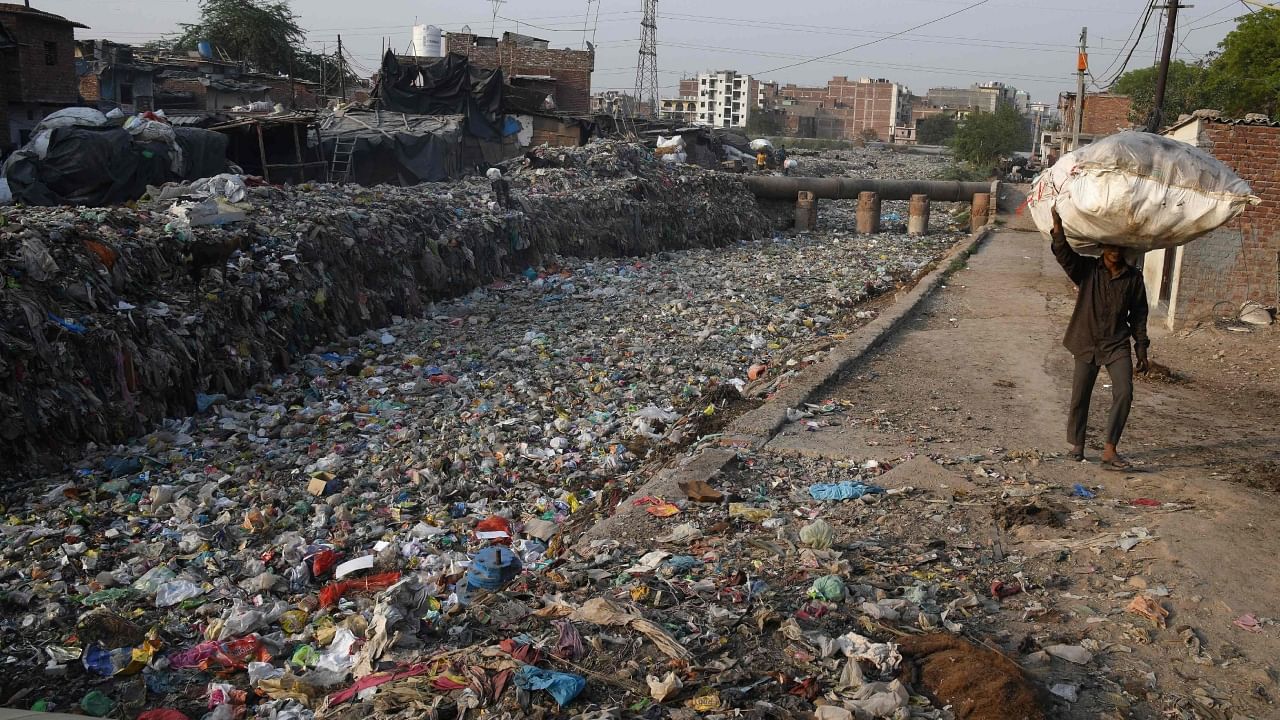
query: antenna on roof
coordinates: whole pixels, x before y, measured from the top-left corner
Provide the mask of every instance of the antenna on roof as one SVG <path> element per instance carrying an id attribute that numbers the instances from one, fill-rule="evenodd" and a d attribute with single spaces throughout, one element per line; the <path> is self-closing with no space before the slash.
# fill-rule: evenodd
<path id="1" fill-rule="evenodd" d="M 506 0 L 489 0 L 492 8 L 491 36 L 495 36 L 496 28 L 496 20 L 501 4 L 505 4 Z"/>

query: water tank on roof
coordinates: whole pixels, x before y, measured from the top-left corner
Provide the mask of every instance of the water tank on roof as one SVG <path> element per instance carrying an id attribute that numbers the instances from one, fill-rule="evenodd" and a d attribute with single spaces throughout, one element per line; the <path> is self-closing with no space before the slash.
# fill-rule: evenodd
<path id="1" fill-rule="evenodd" d="M 412 52 L 415 57 L 442 57 L 442 31 L 438 26 L 417 24 L 413 26 L 413 40 Z"/>
<path id="2" fill-rule="evenodd" d="M 441 28 L 433 25 L 428 25 L 426 29 L 426 55 L 429 57 L 443 57 L 443 41 Z"/>
<path id="3" fill-rule="evenodd" d="M 206 40 L 203 40 L 198 42 L 197 48 L 201 57 L 207 59 L 212 59 L 213 55 L 212 43 Z"/>

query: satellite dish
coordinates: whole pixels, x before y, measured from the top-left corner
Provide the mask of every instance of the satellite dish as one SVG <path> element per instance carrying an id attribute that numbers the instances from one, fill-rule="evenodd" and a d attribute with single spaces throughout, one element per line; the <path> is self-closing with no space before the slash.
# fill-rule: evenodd
<path id="1" fill-rule="evenodd" d="M 589 41 L 587 41 L 586 44 L 589 51 L 594 52 L 595 49 L 593 44 Z"/>

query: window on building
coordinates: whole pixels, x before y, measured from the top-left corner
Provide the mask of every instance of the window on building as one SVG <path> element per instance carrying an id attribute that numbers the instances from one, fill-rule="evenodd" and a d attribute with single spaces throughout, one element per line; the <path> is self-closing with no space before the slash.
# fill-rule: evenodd
<path id="1" fill-rule="evenodd" d="M 736 125 L 740 122 L 740 118 L 737 114 L 732 117 L 732 123 Z"/>
<path id="2" fill-rule="evenodd" d="M 58 64 L 58 46 L 56 42 L 46 41 L 44 44 L 45 64 L 50 66 Z"/>

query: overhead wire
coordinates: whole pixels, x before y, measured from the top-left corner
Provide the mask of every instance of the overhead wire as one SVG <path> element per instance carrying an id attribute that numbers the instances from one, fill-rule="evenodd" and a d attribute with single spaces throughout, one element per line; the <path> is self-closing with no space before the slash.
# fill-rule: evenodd
<path id="1" fill-rule="evenodd" d="M 870 46 L 936 23 L 958 15 L 985 4 L 991 0 L 979 0 L 958 10 L 911 27 L 896 33 L 848 48 L 838 51 L 821 55 L 805 60 L 749 74 L 754 75 L 763 75 L 812 63 L 830 58 Z"/>
<path id="2" fill-rule="evenodd" d="M 1129 35 L 1121 46 L 1121 51 L 1116 55 L 1108 66 L 1099 73 L 1106 80 L 1095 80 L 1095 86 L 1100 88 L 1111 84 L 1124 70 L 1136 49 L 1141 42 L 1151 16 L 1155 9 L 1155 0 L 1147 0 L 1145 12 L 1140 15 Z M 1111 72 L 1131 39 L 1132 45 L 1116 73 Z"/>
<path id="3" fill-rule="evenodd" d="M 1110 87 L 1125 71 L 1137 48 L 1140 44 L 1151 17 L 1155 10 L 1154 0 L 1148 3 L 1148 9 L 1142 22 L 1141 27 L 1128 53 L 1118 69 L 1100 84 Z M 1112 66 L 1108 66 L 1107 70 L 1102 71 L 1105 76 Z"/>

